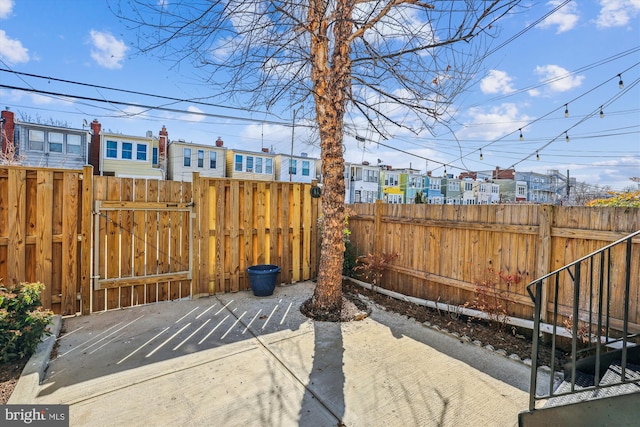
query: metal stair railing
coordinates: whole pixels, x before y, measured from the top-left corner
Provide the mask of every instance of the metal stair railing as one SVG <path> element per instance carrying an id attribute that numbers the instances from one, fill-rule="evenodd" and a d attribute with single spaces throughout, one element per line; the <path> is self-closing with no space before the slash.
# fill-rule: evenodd
<path id="1" fill-rule="evenodd" d="M 640 277 L 636 277 L 640 263 L 640 248 L 632 246 L 632 240 L 640 235 L 640 230 L 631 234 L 531 282 L 526 288 L 534 304 L 534 327 L 532 341 L 531 374 L 529 411 L 536 410 L 536 401 L 602 389 L 622 384 L 640 383 L 636 377 L 626 375 L 629 350 L 637 345 L 640 330 L 636 324 L 630 322 L 630 293 L 632 281 L 632 268 L 634 272 L 634 292 L 638 292 Z M 547 320 L 552 325 L 550 337 L 551 355 L 548 393 L 536 395 L 538 363 L 541 342 L 540 327 L 543 307 L 543 291 L 545 285 L 553 304 Z M 570 380 L 569 390 L 555 393 L 554 374 L 558 367 L 556 352 L 560 340 L 570 340 L 570 362 L 564 366 L 565 374 Z M 622 378 L 617 382 L 601 384 L 601 376 L 611 362 L 612 352 L 603 357 L 610 348 L 617 348 Z M 593 374 L 593 386 L 576 386 L 576 381 L 579 358 L 583 359 L 588 356 Z M 558 335 L 559 322 L 561 318 L 570 332 L 570 339 Z M 565 307 L 570 307 L 571 314 L 559 312 L 561 298 Z M 638 308 L 635 304 L 634 320 L 638 322 Z M 567 296 L 566 288 L 573 290 Z M 620 294 L 620 284 L 624 290 Z"/>

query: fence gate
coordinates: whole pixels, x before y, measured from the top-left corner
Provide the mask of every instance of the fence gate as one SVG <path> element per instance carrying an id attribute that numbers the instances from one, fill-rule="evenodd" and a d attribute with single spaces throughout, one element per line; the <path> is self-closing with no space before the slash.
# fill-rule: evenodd
<path id="1" fill-rule="evenodd" d="M 106 310 L 154 302 L 190 298 L 193 293 L 192 284 L 193 242 L 192 225 L 193 203 L 122 201 L 113 201 L 99 200 L 94 202 L 94 222 L 93 287 L 91 307 L 93 311 Z"/>

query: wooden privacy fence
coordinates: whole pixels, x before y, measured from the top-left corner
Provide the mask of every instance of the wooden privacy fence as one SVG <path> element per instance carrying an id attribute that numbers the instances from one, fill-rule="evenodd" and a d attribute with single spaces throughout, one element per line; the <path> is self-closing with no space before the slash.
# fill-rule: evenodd
<path id="1" fill-rule="evenodd" d="M 199 255 L 199 262 L 194 267 L 194 277 L 198 277 L 196 293 L 206 295 L 221 292 L 233 292 L 250 288 L 246 268 L 256 264 L 274 264 L 281 267 L 277 283 L 290 283 L 313 278 L 317 275 L 318 244 L 317 227 L 320 200 L 310 197 L 311 184 L 307 184 L 203 178 L 194 173 L 194 199 L 198 222 L 195 228 L 195 241 Z"/>
<path id="2" fill-rule="evenodd" d="M 90 264 L 88 259 L 83 260 L 82 254 L 90 254 L 91 200 L 90 196 L 91 168 L 80 170 L 32 169 L 19 167 L 0 167 L 0 276 L 5 286 L 25 281 L 32 282 L 38 281 L 47 285 L 42 297 L 43 305 L 58 313 L 71 314 L 81 310 L 81 295 L 89 297 Z"/>
<path id="3" fill-rule="evenodd" d="M 64 315 L 120 308 L 140 304 L 250 289 L 246 268 L 256 264 L 276 264 L 280 266 L 279 283 L 289 283 L 314 278 L 317 273 L 318 247 L 317 243 L 318 200 L 310 197 L 311 184 L 243 181 L 201 178 L 195 173 L 193 183 L 110 177 L 94 177 L 90 166 L 80 170 L 61 170 L 4 166 L 0 170 L 0 277 L 5 285 L 28 281 L 41 281 L 46 287 L 42 297 L 44 307 Z"/>
<path id="4" fill-rule="evenodd" d="M 350 204 L 352 214 L 349 218 L 350 240 L 361 255 L 398 252 L 398 256 L 384 273 L 382 287 L 407 295 L 457 305 L 473 303 L 479 283 L 490 281 L 497 282 L 495 288 L 489 287 L 490 293 L 507 306 L 511 315 L 531 320 L 533 313 L 533 304 L 525 289 L 528 283 L 616 240 L 640 229 L 640 209 L 626 208 L 559 207 L 547 205 L 482 205 L 470 206 L 377 204 Z M 634 241 L 632 248 L 631 295 L 632 322 L 640 325 L 640 241 Z M 569 277 L 564 277 L 561 283 L 560 312 L 567 316 L 571 315 L 572 285 Z M 612 291 L 622 294 L 625 273 L 620 267 L 625 259 L 615 251 L 611 261 L 611 275 L 619 286 Z M 517 283 L 508 284 L 490 274 L 490 270 L 521 277 Z M 545 295 L 547 300 L 543 307 L 551 312 L 554 301 Z M 580 301 L 590 301 L 589 295 L 583 295 Z"/>

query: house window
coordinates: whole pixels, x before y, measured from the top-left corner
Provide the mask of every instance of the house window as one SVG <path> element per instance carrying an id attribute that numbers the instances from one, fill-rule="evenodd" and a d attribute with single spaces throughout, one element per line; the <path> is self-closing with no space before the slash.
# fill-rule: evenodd
<path id="1" fill-rule="evenodd" d="M 44 131 L 29 130 L 29 150 L 42 151 L 44 150 Z"/>
<path id="2" fill-rule="evenodd" d="M 262 166 L 263 162 L 263 158 L 259 157 L 258 156 L 255 160 L 255 172 L 257 173 L 261 173 L 263 172 L 263 168 Z"/>
<path id="3" fill-rule="evenodd" d="M 310 162 L 308 161 L 302 161 L 302 175 L 305 176 L 309 176 L 310 174 Z"/>
<path id="4" fill-rule="evenodd" d="M 152 150 L 152 164 L 154 165 L 158 165 L 158 149 L 157 147 L 153 147 Z"/>
<path id="5" fill-rule="evenodd" d="M 235 158 L 235 165 L 234 170 L 240 172 L 242 171 L 243 156 L 241 155 L 236 155 Z"/>
<path id="6" fill-rule="evenodd" d="M 145 144 L 136 144 L 136 159 L 142 161 L 146 161 L 147 159 L 147 145 Z"/>
<path id="7" fill-rule="evenodd" d="M 132 159 L 132 143 L 127 142 L 123 142 L 122 145 L 122 159 Z"/>
<path id="8" fill-rule="evenodd" d="M 183 148 L 183 163 L 184 167 L 191 167 L 191 149 L 189 148 Z"/>
<path id="9" fill-rule="evenodd" d="M 117 158 L 117 153 L 118 145 L 117 141 L 107 141 L 106 148 L 106 157 L 109 158 Z"/>
<path id="10" fill-rule="evenodd" d="M 265 173 L 267 174 L 271 174 L 273 173 L 272 164 L 272 159 L 265 159 Z"/>
<path id="11" fill-rule="evenodd" d="M 48 136 L 49 146 L 49 152 L 51 152 L 62 153 L 63 149 L 63 135 L 64 134 L 60 133 L 49 132 Z"/>
<path id="12" fill-rule="evenodd" d="M 74 135 L 71 134 L 67 135 L 67 153 L 72 154 L 81 154 L 81 136 L 79 135 Z"/>
<path id="13" fill-rule="evenodd" d="M 357 203 L 361 203 L 362 201 L 361 196 L 361 192 L 360 190 L 356 190 L 355 193 L 355 198 L 354 202 Z"/>
<path id="14" fill-rule="evenodd" d="M 210 151 L 209 156 L 209 161 L 210 159 L 209 165 L 210 169 L 216 169 L 217 155 L 217 153 L 213 151 Z"/>
<path id="15" fill-rule="evenodd" d="M 204 166 L 204 150 L 198 150 L 197 155 L 197 167 L 199 168 L 203 168 Z"/>
<path id="16" fill-rule="evenodd" d="M 465 191 L 469 191 L 473 190 L 473 183 L 468 182 L 466 183 L 465 184 Z M 481 191 L 485 191 L 483 188 Z"/>
<path id="17" fill-rule="evenodd" d="M 253 170 L 254 158 L 251 156 L 247 156 L 246 161 L 246 172 L 253 172 Z"/>
<path id="18" fill-rule="evenodd" d="M 296 175 L 297 173 L 297 160 L 290 159 L 290 164 L 289 173 L 292 175 Z"/>

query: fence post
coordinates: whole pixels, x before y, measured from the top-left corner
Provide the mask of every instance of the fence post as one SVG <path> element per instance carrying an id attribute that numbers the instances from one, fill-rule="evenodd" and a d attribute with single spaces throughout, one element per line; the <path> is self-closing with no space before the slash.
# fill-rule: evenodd
<path id="1" fill-rule="evenodd" d="M 202 206 L 204 202 L 200 194 L 201 188 L 200 178 L 198 172 L 192 172 L 192 203 L 194 203 L 193 211 L 193 215 L 191 219 L 192 233 L 192 243 L 190 249 L 192 255 L 190 268 L 192 273 L 191 278 L 192 282 L 191 286 L 193 299 L 196 299 L 200 297 L 201 288 L 200 279 L 200 266 L 202 238 L 202 234 L 200 221 Z"/>
<path id="2" fill-rule="evenodd" d="M 539 227 L 536 249 L 536 271 L 534 277 L 541 277 L 550 272 L 552 255 L 552 242 L 551 233 L 553 218 L 553 205 L 540 205 L 538 209 Z M 543 283 L 540 299 L 542 308 L 541 317 L 543 321 L 547 319 L 548 295 L 549 280 Z"/>
<path id="3" fill-rule="evenodd" d="M 89 165 L 83 167 L 82 184 L 82 207 L 81 230 L 82 239 L 81 244 L 81 259 L 79 260 L 81 268 L 80 277 L 81 311 L 82 315 L 87 315 L 91 313 L 92 305 L 92 291 L 91 287 L 92 281 L 91 277 L 92 273 L 91 253 L 93 248 L 92 239 L 93 206 L 94 202 L 93 197 L 93 167 Z"/>
<path id="4" fill-rule="evenodd" d="M 374 236 L 373 253 L 376 254 L 380 253 L 382 246 L 382 214 L 383 204 L 382 200 L 378 199 L 375 204 L 374 227 Z"/>

